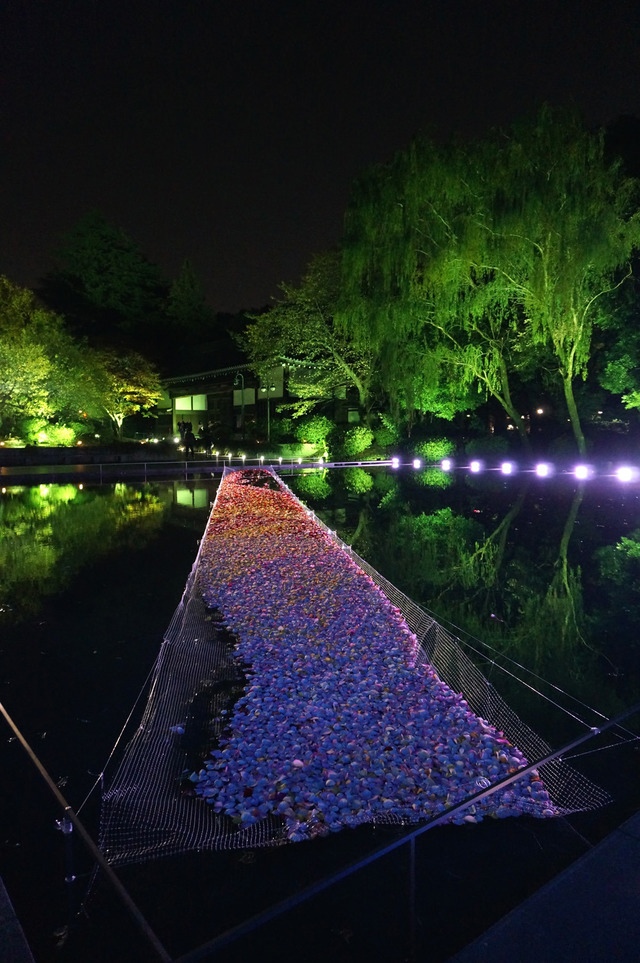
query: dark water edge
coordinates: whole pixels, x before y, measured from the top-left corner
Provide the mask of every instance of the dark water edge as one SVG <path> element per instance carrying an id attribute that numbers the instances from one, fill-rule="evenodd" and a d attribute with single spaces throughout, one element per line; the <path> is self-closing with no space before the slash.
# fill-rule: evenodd
<path id="1" fill-rule="evenodd" d="M 125 721 L 148 676 L 173 611 L 180 598 L 198 548 L 198 534 L 174 518 L 151 541 L 100 559 L 80 572 L 66 591 L 46 601 L 35 618 L 2 630 L 2 680 L 0 699 L 73 809 L 77 811 L 101 771 Z M 62 816 L 56 801 L 4 721 L 0 720 L 0 758 L 3 777 L 0 793 L 0 870 L 37 962 L 61 959 L 54 933 L 67 923 L 69 914 L 66 888 L 63 839 L 55 824 Z M 93 838 L 98 839 L 99 789 L 80 814 Z M 74 836 L 79 891 L 88 880 L 85 874 L 91 869 L 78 836 Z M 86 949 L 77 959 L 92 960 Z"/>
<path id="2" fill-rule="evenodd" d="M 415 947 L 417 959 L 444 960 L 585 851 L 585 844 L 562 819 L 544 823 L 522 818 L 473 826 L 439 828 L 423 835 L 416 844 L 415 883 Z M 196 947 L 342 867 L 399 837 L 398 830 L 372 829 L 341 832 L 329 840 L 245 854 L 221 853 L 192 855 L 120 870 L 120 875 L 135 896 L 166 948 L 175 956 Z M 406 845 L 226 948 L 220 949 L 213 959 L 236 963 L 254 958 L 269 960 L 291 953 L 312 963 L 328 959 L 353 963 L 367 959 L 410 960 L 412 922 L 410 853 Z M 59 958 L 75 961 L 83 957 L 74 954 L 87 938 L 87 951 L 99 934 L 99 961 L 115 959 L 153 960 L 153 954 L 144 952 L 140 938 L 130 930 L 130 956 L 123 957 L 122 932 L 114 940 L 113 921 L 119 910 L 103 885 L 89 905 L 91 927 L 78 931 L 74 951 Z"/>
<path id="3" fill-rule="evenodd" d="M 81 571 L 69 589 L 47 602 L 36 618 L 2 634 L 2 699 L 73 807 L 79 806 L 104 763 L 156 657 L 163 634 L 181 594 L 196 553 L 207 512 L 171 510 L 157 537 Z M 416 958 L 445 961 L 640 807 L 640 752 L 628 746 L 618 750 L 614 765 L 615 800 L 609 807 L 565 819 L 484 821 L 480 826 L 438 827 L 423 834 L 416 842 L 414 931 Z M 243 853 L 199 853 L 119 869 L 118 874 L 173 957 L 181 954 L 401 836 L 403 830 L 363 827 L 310 843 Z M 5 727 L 0 736 L 2 787 L 0 791 L 0 869 L 38 963 L 81 963 L 156 959 L 103 878 L 98 878 L 85 908 L 66 937 L 57 935 L 70 920 L 62 835 L 55 827 L 61 814 L 40 777 Z M 410 960 L 411 956 L 411 882 L 408 846 L 404 846 L 214 956 L 223 963 L 295 955 L 308 961 Z M 587 757 L 588 776 L 612 791 L 611 755 L 607 752 Z M 77 836 L 74 843 L 77 897 L 89 883 L 92 867 Z M 99 794 L 80 813 L 93 837 L 97 838 Z"/>

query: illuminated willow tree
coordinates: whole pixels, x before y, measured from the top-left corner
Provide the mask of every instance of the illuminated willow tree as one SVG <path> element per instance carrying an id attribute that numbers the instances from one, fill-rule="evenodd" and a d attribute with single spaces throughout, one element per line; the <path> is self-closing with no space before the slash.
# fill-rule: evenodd
<path id="1" fill-rule="evenodd" d="M 511 395 L 510 380 L 515 372 L 530 378 L 542 364 L 554 370 L 561 383 L 578 449 L 584 452 L 585 442 L 574 396 L 574 380 L 586 377 L 594 325 L 610 296 L 630 275 L 629 259 L 639 242 L 638 182 L 626 176 L 618 163 L 606 161 L 602 135 L 586 132 L 576 114 L 544 108 L 534 120 L 491 135 L 482 142 L 441 148 L 419 140 L 391 164 L 367 175 L 356 187 L 348 215 L 344 247 L 345 297 L 340 323 L 355 336 L 387 346 L 386 355 L 393 360 L 409 343 L 424 350 L 425 386 L 442 384 L 442 364 L 446 365 L 452 394 L 473 383 L 496 398 L 523 431 Z"/>
<path id="2" fill-rule="evenodd" d="M 421 138 L 388 165 L 367 171 L 355 184 L 347 216 L 343 250 L 343 295 L 337 321 L 356 340 L 371 343 L 380 358 L 381 377 L 393 409 L 403 412 L 410 423 L 413 411 L 428 412 L 447 419 L 482 402 L 487 393 L 496 398 L 520 429 L 520 420 L 512 400 L 509 374 L 515 366 L 514 357 L 523 360 L 517 317 L 508 298 L 490 300 L 486 273 L 471 264 L 460 248 L 473 208 L 474 189 L 469 180 L 470 157 L 468 149 L 456 144 L 441 149 Z"/>
<path id="3" fill-rule="evenodd" d="M 516 126 L 504 141 L 494 137 L 490 157 L 495 166 L 496 188 L 491 194 L 484 224 L 477 218 L 473 231 L 471 252 L 485 270 L 493 271 L 493 288 L 504 291 L 518 307 L 532 344 L 550 349 L 562 387 L 579 452 L 585 452 L 585 441 L 574 395 L 574 380 L 586 377 L 591 351 L 593 326 L 607 310 L 611 296 L 631 275 L 630 258 L 640 242 L 639 182 L 625 175 L 620 164 L 606 160 L 603 135 L 586 132 L 576 114 L 543 109 L 533 123 Z"/>

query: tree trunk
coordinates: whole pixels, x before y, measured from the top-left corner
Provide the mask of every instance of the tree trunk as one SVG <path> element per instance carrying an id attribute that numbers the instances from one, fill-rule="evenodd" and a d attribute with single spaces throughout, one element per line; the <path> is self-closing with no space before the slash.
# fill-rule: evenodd
<path id="1" fill-rule="evenodd" d="M 573 384 L 570 376 L 563 374 L 563 388 L 569 416 L 572 428 L 577 445 L 579 454 L 586 455 L 586 441 L 582 429 L 573 391 Z"/>
<path id="2" fill-rule="evenodd" d="M 507 367 L 503 358 L 500 359 L 500 376 L 502 387 L 502 396 L 494 395 L 501 403 L 503 407 L 514 423 L 519 433 L 525 451 L 530 452 L 530 442 L 525 423 L 516 410 L 511 398 Z"/>

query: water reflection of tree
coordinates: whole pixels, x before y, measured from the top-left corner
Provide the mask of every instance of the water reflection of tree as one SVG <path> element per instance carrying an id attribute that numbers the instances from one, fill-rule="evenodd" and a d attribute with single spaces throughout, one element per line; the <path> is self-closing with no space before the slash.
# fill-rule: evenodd
<path id="1" fill-rule="evenodd" d="M 616 667 L 612 672 L 618 679 L 620 689 L 627 693 L 626 702 L 637 697 L 637 680 L 640 673 L 640 641 L 637 628 L 640 624 L 640 528 L 618 539 L 615 544 L 601 547 L 594 553 L 597 569 L 597 585 L 593 587 L 597 600 L 597 604 L 590 616 L 592 634 L 608 652 Z"/>
<path id="2" fill-rule="evenodd" d="M 330 473 L 332 510 L 327 508 L 327 522 L 365 558 L 408 595 L 434 613 L 438 619 L 484 641 L 552 681 L 581 691 L 586 699 L 616 709 L 611 681 L 615 656 L 608 648 L 606 639 L 595 632 L 590 590 L 588 614 L 585 610 L 579 547 L 571 540 L 584 498 L 584 486 L 577 487 L 568 506 L 557 490 L 543 495 L 526 479 L 505 505 L 505 480 L 472 481 L 448 491 L 433 487 L 421 476 L 404 482 L 387 472 L 366 472 L 359 468 L 351 474 Z M 622 592 L 640 563 L 640 533 L 628 552 L 629 563 L 624 571 L 616 569 Z"/>
<path id="3" fill-rule="evenodd" d="M 159 531 L 165 507 L 154 491 L 117 484 L 107 492 L 82 489 L 73 485 L 49 485 L 13 488 L 4 493 L 0 501 L 0 622 L 15 622 L 36 613 L 44 596 L 55 594 L 70 583 L 76 572 L 113 549 L 137 545 Z"/>
<path id="4" fill-rule="evenodd" d="M 569 653 L 587 647 L 582 600 L 581 567 L 571 564 L 569 546 L 583 496 L 582 487 L 575 493 L 558 539 L 554 536 L 555 526 L 530 545 L 527 523 L 519 525 L 525 504 L 529 512 L 536 511 L 528 501 L 529 485 L 524 483 L 507 509 L 499 515 L 481 510 L 465 515 L 447 506 L 427 512 L 414 512 L 410 503 L 392 517 L 383 535 L 370 539 L 375 564 L 408 595 L 444 619 L 514 655 L 526 657 L 527 664 L 541 670 L 559 658 L 580 672 L 580 659 L 568 660 Z M 534 515 L 537 537 L 550 520 Z"/>
<path id="5" fill-rule="evenodd" d="M 581 568 L 570 564 L 568 552 L 571 538 L 584 494 L 584 486 L 580 486 L 574 496 L 560 538 L 550 580 L 547 573 L 544 579 L 548 583 L 543 591 L 525 591 L 524 582 L 514 581 L 514 588 L 519 585 L 521 617 L 511 636 L 512 644 L 517 651 L 525 651 L 532 657 L 533 665 L 539 668 L 550 659 L 557 661 L 559 656 L 566 662 L 567 655 L 581 645 L 586 646 Z M 580 670 L 580 660 L 573 662 L 575 672 Z M 549 563 L 544 570 L 549 572 Z"/>
<path id="6" fill-rule="evenodd" d="M 574 494 L 569 507 L 544 503 L 524 484 L 504 511 L 497 509 L 497 492 L 492 492 L 485 504 L 476 491 L 464 507 L 454 511 L 449 505 L 433 507 L 427 512 L 416 511 L 416 501 L 395 499 L 389 512 L 379 512 L 373 498 L 362 509 L 354 548 L 397 586 L 461 636 L 480 639 L 517 662 L 606 712 L 616 712 L 621 706 L 608 654 L 594 634 L 584 610 L 582 569 L 572 558 L 577 554 L 571 540 L 584 496 L 582 485 Z M 494 670 L 489 656 L 476 658 L 483 672 L 493 679 L 502 695 L 533 723 L 551 735 L 562 719 L 546 720 L 545 705 L 535 693 Z"/>
<path id="7" fill-rule="evenodd" d="M 399 490 L 396 478 L 384 471 L 369 471 L 357 466 L 353 466 L 336 473 L 325 470 L 310 472 L 293 477 L 289 483 L 295 494 L 311 508 L 317 511 L 325 523 L 339 531 L 341 538 L 356 548 L 363 556 L 367 556 L 370 539 L 372 511 L 396 507 Z"/>

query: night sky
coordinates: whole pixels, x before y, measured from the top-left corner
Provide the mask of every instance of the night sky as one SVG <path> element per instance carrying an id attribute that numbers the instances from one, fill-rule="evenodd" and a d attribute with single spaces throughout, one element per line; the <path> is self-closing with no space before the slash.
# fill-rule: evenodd
<path id="1" fill-rule="evenodd" d="M 351 181 L 368 165 L 388 159 L 422 129 L 442 140 L 454 130 L 470 137 L 536 109 L 542 101 L 558 104 L 573 100 L 591 124 L 603 125 L 626 113 L 640 117 L 640 3 L 620 0 L 505 0 L 485 3 L 447 0 L 143 0 L 2 0 L 0 15 L 0 273 L 30 287 L 54 265 L 50 257 L 62 233 L 89 209 L 98 208 L 112 223 L 125 229 L 171 280 L 186 257 L 193 262 L 215 311 L 235 311 L 267 304 L 283 281 L 296 282 L 312 254 L 339 242 Z"/>

